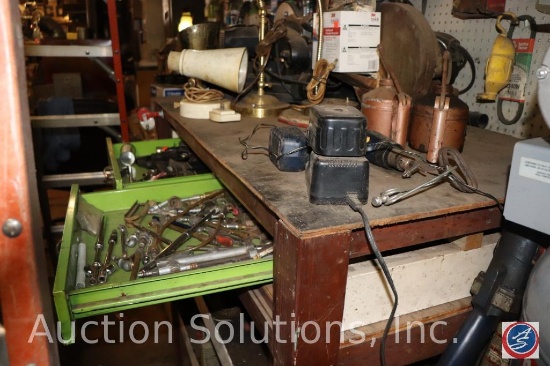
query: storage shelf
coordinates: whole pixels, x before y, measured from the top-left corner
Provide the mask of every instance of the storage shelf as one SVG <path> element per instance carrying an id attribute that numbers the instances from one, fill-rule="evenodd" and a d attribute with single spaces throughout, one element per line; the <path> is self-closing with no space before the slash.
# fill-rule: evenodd
<path id="1" fill-rule="evenodd" d="M 24 50 L 26 56 L 43 57 L 112 57 L 113 55 L 111 46 L 74 45 L 25 45 Z"/>
<path id="2" fill-rule="evenodd" d="M 68 115 L 58 115 L 36 116 L 31 116 L 31 124 L 33 128 L 55 128 L 78 127 L 87 127 L 110 126 L 120 126 L 120 118 L 118 113 L 105 113 L 103 114 L 90 114 Z"/>

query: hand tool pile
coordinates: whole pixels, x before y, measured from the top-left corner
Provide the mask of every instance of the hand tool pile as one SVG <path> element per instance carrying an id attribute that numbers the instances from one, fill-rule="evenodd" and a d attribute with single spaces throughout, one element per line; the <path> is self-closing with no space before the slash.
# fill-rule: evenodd
<path id="1" fill-rule="evenodd" d="M 246 260 L 263 258 L 273 254 L 273 243 L 225 190 L 219 190 L 189 197 L 180 197 L 174 196 L 163 202 L 147 201 L 142 203 L 136 202 L 124 215 L 124 222 L 119 224 L 108 236 L 106 252 L 104 247 L 107 218 L 103 216 L 94 247 L 94 257 L 93 262 L 77 270 L 86 272 L 87 284 L 91 286 L 104 283 L 118 268 L 130 273 L 130 280 L 181 272 L 190 270 Z M 128 248 L 135 248 L 130 255 Z M 119 242 L 121 249 L 115 248 Z"/>

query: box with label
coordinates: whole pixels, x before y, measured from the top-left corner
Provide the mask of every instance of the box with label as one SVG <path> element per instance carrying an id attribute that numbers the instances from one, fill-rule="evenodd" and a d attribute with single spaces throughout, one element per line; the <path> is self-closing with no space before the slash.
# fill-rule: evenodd
<path id="1" fill-rule="evenodd" d="M 180 96 L 184 95 L 184 91 L 183 86 L 179 85 L 163 84 L 151 84 L 151 96 L 156 97 L 176 96 Z"/>
<path id="2" fill-rule="evenodd" d="M 324 13 L 323 20 L 323 43 L 322 58 L 326 59 L 330 62 L 338 61 L 333 72 L 378 72 L 379 60 L 376 48 L 380 42 L 381 26 L 381 13 L 375 12 L 335 11 Z"/>

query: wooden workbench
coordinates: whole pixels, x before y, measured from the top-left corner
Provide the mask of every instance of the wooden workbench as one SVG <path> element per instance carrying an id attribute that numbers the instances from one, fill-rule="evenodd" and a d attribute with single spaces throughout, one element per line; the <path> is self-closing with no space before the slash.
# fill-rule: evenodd
<path id="1" fill-rule="evenodd" d="M 309 202 L 304 172 L 292 173 L 278 171 L 265 154 L 249 154 L 247 161 L 241 158 L 243 147 L 238 140 L 247 136 L 259 122 L 280 125 L 274 120 L 261 120 L 246 118 L 239 122 L 220 124 L 209 121 L 182 118 L 173 106 L 174 98 L 162 98 L 155 101 L 164 112 L 165 118 L 198 156 L 275 239 L 274 267 L 274 319 L 280 320 L 279 342 L 275 342 L 272 349 L 275 365 L 306 364 L 328 365 L 339 363 L 340 328 L 334 325 L 327 330 L 324 324 L 342 320 L 348 265 L 350 258 L 372 253 L 365 238 L 361 217 L 347 206 L 315 205 Z M 442 239 L 483 232 L 500 226 L 501 214 L 492 200 L 482 196 L 458 192 L 447 184 L 442 184 L 395 205 L 377 208 L 365 205 L 378 246 L 383 251 L 407 247 Z M 477 177 L 480 189 L 490 193 L 500 199 L 504 198 L 509 164 L 516 139 L 469 126 L 463 155 Z M 387 170 L 371 165 L 369 184 L 370 198 L 389 188 L 411 188 L 429 179 L 418 174 L 409 179 L 402 179 L 399 172 Z M 313 325 L 304 329 L 295 346 L 291 341 L 291 331 L 299 331 L 306 321 L 314 321 L 320 324 L 320 341 L 310 344 L 303 339 L 313 339 L 316 334 Z M 368 344 L 356 344 L 347 348 L 341 355 L 352 358 L 364 352 L 373 352 Z M 260 129 L 249 143 L 253 145 L 268 146 L 269 129 Z M 294 323 L 295 327 L 283 326 L 283 322 Z"/>

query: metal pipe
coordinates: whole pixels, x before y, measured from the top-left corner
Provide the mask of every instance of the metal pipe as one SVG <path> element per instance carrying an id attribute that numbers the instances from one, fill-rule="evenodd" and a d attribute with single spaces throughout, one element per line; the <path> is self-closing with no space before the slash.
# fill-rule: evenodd
<path id="1" fill-rule="evenodd" d="M 98 58 L 94 57 L 90 57 L 89 59 L 98 65 L 108 76 L 111 80 L 116 81 L 115 74 L 114 70 L 109 66 L 102 60 Z"/>
<path id="2" fill-rule="evenodd" d="M 219 250 L 201 254 L 194 255 L 190 255 L 187 253 L 175 254 L 163 260 L 157 262 L 158 275 L 162 275 L 172 273 L 174 272 L 173 268 L 185 268 L 188 266 L 205 262 L 225 260 L 246 255 L 250 258 L 252 258 L 258 254 L 256 248 L 251 245 L 247 245 L 241 247 Z"/>

